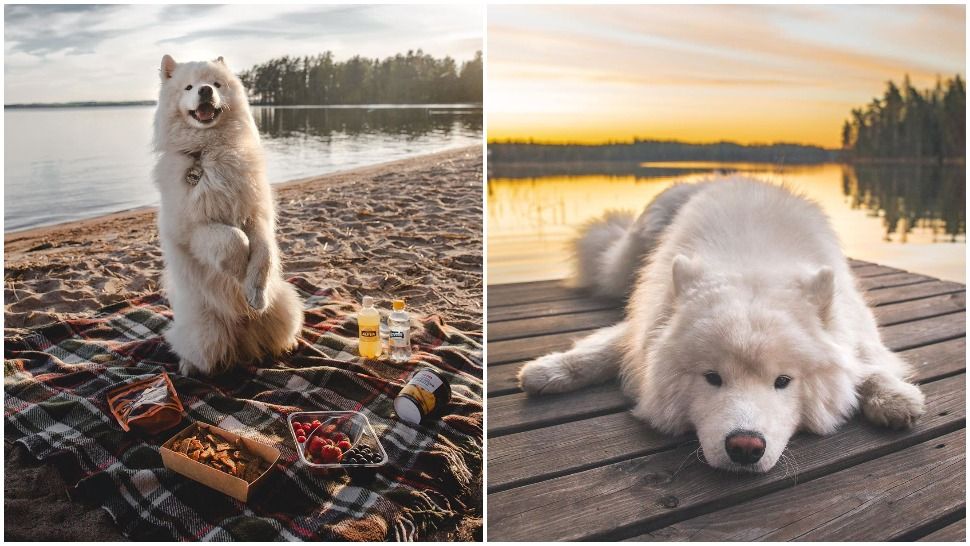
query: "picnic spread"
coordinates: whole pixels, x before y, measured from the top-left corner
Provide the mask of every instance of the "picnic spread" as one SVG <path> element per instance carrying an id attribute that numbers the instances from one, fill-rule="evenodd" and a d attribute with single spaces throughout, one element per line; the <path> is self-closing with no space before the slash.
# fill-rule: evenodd
<path id="1" fill-rule="evenodd" d="M 7 438 L 23 445 L 34 457 L 54 464 L 72 487 L 72 497 L 106 508 L 127 538 L 149 540 L 421 540 L 448 530 L 480 505 L 483 433 L 481 332 L 461 332 L 434 316 L 412 317 L 409 361 L 358 357 L 357 304 L 333 288 L 320 288 L 299 277 L 291 279 L 305 301 L 305 320 L 298 347 L 291 353 L 209 379 L 178 374 L 178 359 L 161 336 L 173 317 L 164 296 L 156 292 L 104 308 L 92 317 L 5 331 L 5 431 Z M 421 369 L 451 384 L 446 409 L 416 424 L 397 417 L 394 399 Z M 183 420 L 158 427 L 123 427 L 119 419 L 153 414 L 152 401 L 158 398 L 168 411 L 177 404 L 184 408 Z M 343 464 L 315 464 L 325 454 Z M 121 409 L 108 407 L 112 392 L 122 405 Z"/>

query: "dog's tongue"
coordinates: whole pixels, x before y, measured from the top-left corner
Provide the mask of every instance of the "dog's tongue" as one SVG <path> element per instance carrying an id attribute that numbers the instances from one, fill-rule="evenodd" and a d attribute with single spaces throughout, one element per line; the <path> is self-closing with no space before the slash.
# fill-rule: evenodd
<path id="1" fill-rule="evenodd" d="M 206 103 L 202 103 L 204 104 L 200 104 L 196 111 L 196 117 L 201 120 L 209 120 L 214 117 L 215 111 L 213 107 Z"/>

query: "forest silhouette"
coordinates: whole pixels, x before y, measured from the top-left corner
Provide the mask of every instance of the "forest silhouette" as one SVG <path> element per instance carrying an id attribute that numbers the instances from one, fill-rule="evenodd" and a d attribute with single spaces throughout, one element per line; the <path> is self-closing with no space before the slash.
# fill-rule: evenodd
<path id="1" fill-rule="evenodd" d="M 381 59 L 371 59 L 357 55 L 345 61 L 337 61 L 330 51 L 314 56 L 295 57 L 283 56 L 258 64 L 240 74 L 240 78 L 249 91 L 251 103 L 263 105 L 330 105 L 482 103 L 483 69 L 482 53 L 478 50 L 473 59 L 459 64 L 452 57 L 436 58 L 419 50 Z"/>
<path id="2" fill-rule="evenodd" d="M 867 106 L 852 110 L 850 119 L 844 122 L 842 130 L 842 145 L 849 159 L 942 160 L 965 158 L 966 135 L 965 112 L 965 84 L 959 75 L 944 82 L 938 79 L 934 88 L 921 91 L 915 88 L 907 74 L 900 87 L 890 80 L 882 97 L 875 97 Z"/>

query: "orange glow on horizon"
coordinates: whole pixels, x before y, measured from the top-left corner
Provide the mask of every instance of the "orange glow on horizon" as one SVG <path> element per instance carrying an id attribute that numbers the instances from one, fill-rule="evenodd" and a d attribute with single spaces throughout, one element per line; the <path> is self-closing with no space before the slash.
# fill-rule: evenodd
<path id="1" fill-rule="evenodd" d="M 553 143 L 629 142 L 635 138 L 703 143 L 729 141 L 745 144 L 798 143 L 833 148 L 841 147 L 841 127 L 853 108 L 861 107 L 883 93 L 887 80 L 901 81 L 907 73 L 918 90 L 934 86 L 937 78 L 965 74 L 965 6 L 896 6 L 891 10 L 876 6 L 610 6 L 505 6 L 489 7 L 488 141 L 520 140 Z"/>

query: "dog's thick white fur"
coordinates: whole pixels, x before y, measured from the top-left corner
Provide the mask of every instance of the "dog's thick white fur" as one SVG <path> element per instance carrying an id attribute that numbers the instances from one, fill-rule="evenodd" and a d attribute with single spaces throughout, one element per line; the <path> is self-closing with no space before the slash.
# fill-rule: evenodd
<path id="1" fill-rule="evenodd" d="M 833 229 L 819 206 L 781 187 L 742 178 L 733 178 L 674 186 L 659 195 L 636 220 L 616 214 L 586 226 L 577 243 L 578 283 L 604 296 L 629 297 L 624 321 L 583 338 L 569 351 L 547 355 L 525 365 L 519 373 L 521 387 L 529 394 L 561 393 L 621 376 L 625 393 L 635 401 L 634 414 L 661 431 L 676 434 L 695 429 L 706 461 L 713 467 L 760 472 L 772 469 L 796 430 L 830 434 L 859 408 L 872 423 L 895 428 L 911 426 L 924 410 L 924 396 L 916 386 L 906 381 L 908 366 L 882 344 L 874 317 L 856 286 Z M 756 432 L 764 437 L 764 454 L 756 463 L 735 463 L 729 455 L 725 438 L 739 430 Z M 787 386 L 775 386 L 781 375 L 791 378 Z"/>
<path id="2" fill-rule="evenodd" d="M 159 233 L 165 264 L 163 286 L 173 310 L 174 322 L 164 335 L 179 358 L 181 373 L 210 375 L 294 348 L 302 322 L 302 304 L 293 286 L 283 280 L 275 234 L 275 213 L 272 193 L 264 173 L 264 160 L 257 131 L 242 84 L 223 61 L 178 63 L 166 54 L 161 63 L 161 88 L 155 120 L 154 147 L 159 156 L 153 175 L 161 194 Z M 196 184 L 186 179 L 188 170 L 201 167 L 201 176 Z M 197 161 L 191 154 L 201 154 Z"/>

